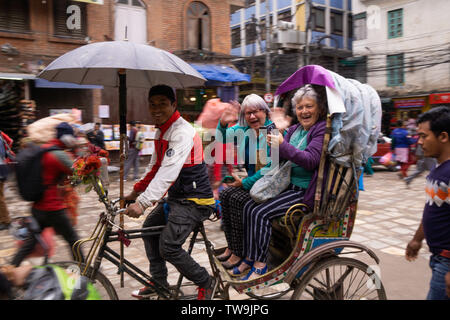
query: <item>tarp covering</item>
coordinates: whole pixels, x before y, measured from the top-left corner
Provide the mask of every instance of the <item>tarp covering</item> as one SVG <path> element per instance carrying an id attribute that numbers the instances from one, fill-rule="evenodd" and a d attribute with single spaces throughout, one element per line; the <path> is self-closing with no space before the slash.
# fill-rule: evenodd
<path id="1" fill-rule="evenodd" d="M 208 80 L 218 81 L 223 82 L 238 82 L 243 81 L 250 82 L 251 76 L 247 74 L 242 73 L 228 66 L 223 65 L 211 64 L 191 64 L 191 66 L 199 72 L 202 76 Z"/>
<path id="2" fill-rule="evenodd" d="M 364 84 L 352 79 L 347 79 L 335 73 L 320 66 L 310 65 L 301 68 L 285 81 L 281 84 L 276 93 L 278 95 L 297 89 L 308 83 L 311 84 L 324 85 L 327 89 L 327 93 L 329 112 L 332 116 L 332 136 L 328 148 L 330 154 L 339 163 L 348 166 L 352 163 L 359 167 L 366 163 L 369 157 L 377 151 L 377 139 L 380 132 L 381 122 L 381 101 L 377 93 L 371 86 Z M 340 108 L 343 103 L 344 108 Z"/>

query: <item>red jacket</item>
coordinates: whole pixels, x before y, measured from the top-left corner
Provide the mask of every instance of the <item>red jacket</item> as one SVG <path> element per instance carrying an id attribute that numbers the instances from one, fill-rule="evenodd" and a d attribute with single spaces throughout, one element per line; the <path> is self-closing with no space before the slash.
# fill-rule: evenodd
<path id="1" fill-rule="evenodd" d="M 33 208 L 43 211 L 56 211 L 61 210 L 67 207 L 64 201 L 62 193 L 58 186 L 66 177 L 72 173 L 72 164 L 74 159 L 69 152 L 64 151 L 65 147 L 61 141 L 57 139 L 55 139 L 46 144 L 41 147 L 46 148 L 52 146 L 57 146 L 61 148 L 61 150 L 50 151 L 43 154 L 41 161 L 42 165 L 42 172 L 43 184 L 47 186 L 42 199 L 34 203 Z"/>

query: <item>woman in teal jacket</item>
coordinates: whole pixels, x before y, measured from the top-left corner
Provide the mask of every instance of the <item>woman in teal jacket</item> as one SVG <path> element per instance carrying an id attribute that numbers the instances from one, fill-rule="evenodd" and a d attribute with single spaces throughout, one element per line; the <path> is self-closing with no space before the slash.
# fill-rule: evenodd
<path id="1" fill-rule="evenodd" d="M 217 258 L 222 261 L 225 268 L 230 269 L 236 266 L 241 262 L 243 255 L 243 228 L 242 213 L 245 203 L 250 200 L 249 190 L 258 179 L 262 177 L 261 170 L 265 167 L 269 167 L 270 163 L 269 159 L 270 153 L 270 149 L 266 141 L 266 130 L 259 130 L 263 127 L 273 127 L 273 123 L 269 119 L 270 109 L 264 100 L 259 96 L 255 94 L 251 94 L 246 96 L 240 107 L 236 102 L 224 111 L 217 127 L 216 134 L 216 139 L 224 143 L 233 142 L 237 147 L 238 164 L 243 164 L 247 172 L 247 178 L 241 179 L 233 174 L 234 180 L 225 190 L 221 192 L 219 197 L 221 202 L 223 226 L 228 246 L 224 253 Z M 233 159 L 232 154 L 233 150 L 227 150 L 227 159 Z M 228 127 L 228 124 L 238 121 L 236 125 Z"/>

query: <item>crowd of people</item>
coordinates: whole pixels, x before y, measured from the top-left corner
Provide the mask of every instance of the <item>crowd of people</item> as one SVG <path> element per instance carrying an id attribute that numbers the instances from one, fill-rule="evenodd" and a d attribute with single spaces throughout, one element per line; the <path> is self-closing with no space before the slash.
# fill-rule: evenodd
<path id="1" fill-rule="evenodd" d="M 185 277 L 199 287 L 199 299 L 212 299 L 219 283 L 183 249 L 183 245 L 191 232 L 217 210 L 216 201 L 220 201 L 222 224 L 228 247 L 218 258 L 231 275 L 245 281 L 260 277 L 269 271 L 267 263 L 272 220 L 283 215 L 290 206 L 299 202 L 312 206 L 325 132 L 327 109 L 327 95 L 324 86 L 307 84 L 296 90 L 290 102 L 293 110 L 271 109 L 261 97 L 255 94 L 246 95 L 241 104 L 235 101 L 228 104 L 217 119 L 216 138 L 224 153 L 236 152 L 237 158 L 233 158 L 231 168 L 241 163 L 246 172 L 245 177 L 233 173 L 224 184 L 219 175 L 213 183 L 204 159 L 202 140 L 193 126 L 183 118 L 178 110 L 174 90 L 166 85 L 153 86 L 148 93 L 148 108 L 151 121 L 160 131 L 155 141 L 155 150 L 144 176 L 139 179 L 138 155 L 143 141 L 136 123 L 132 123 L 129 138 L 129 156 L 125 165 L 125 179 L 133 166 L 135 183 L 131 192 L 125 196 L 125 200 L 135 202 L 126 208 L 125 214 L 133 218 L 141 217 L 149 207 L 153 209 L 143 222 L 143 227 L 165 225 L 161 234 L 143 237 L 150 275 L 158 285 L 169 287 L 166 262 L 171 263 Z M 450 214 L 448 187 L 450 176 L 450 109 L 441 106 L 419 116 L 417 131 L 408 131 L 402 122 L 392 133 L 392 149 L 401 169 L 401 176 L 407 184 L 426 169 L 431 170 L 427 180 L 427 200 L 421 225 L 406 250 L 406 258 L 413 261 L 425 238 L 432 252 L 431 265 L 433 275 L 428 299 L 447 298 L 449 282 L 450 250 Z M 71 246 L 79 239 L 74 224 L 67 212 L 67 202 L 59 186 L 70 175 L 74 158 L 83 150 L 95 153 L 104 149 L 104 136 L 98 123 L 87 136 L 77 131 L 77 127 L 62 121 L 55 126 L 55 137 L 40 148 L 54 148 L 44 153 L 41 160 L 45 190 L 41 198 L 33 203 L 31 214 L 41 229 L 52 227 Z M 275 149 L 281 161 L 291 161 L 289 186 L 265 202 L 254 201 L 249 191 L 271 166 L 271 155 Z M 36 239 L 30 235 L 10 263 L 17 268 L 36 245 Z M 2 191 L 6 174 L 0 169 L 0 223 L 4 229 L 10 222 Z M 153 284 L 131 293 L 133 297 L 143 299 L 155 293 Z M 407 172 L 412 152 L 419 157 L 415 172 L 408 176 Z M 2 140 L 1 159 L 8 158 L 8 141 Z M 213 188 L 222 190 L 215 195 Z"/>

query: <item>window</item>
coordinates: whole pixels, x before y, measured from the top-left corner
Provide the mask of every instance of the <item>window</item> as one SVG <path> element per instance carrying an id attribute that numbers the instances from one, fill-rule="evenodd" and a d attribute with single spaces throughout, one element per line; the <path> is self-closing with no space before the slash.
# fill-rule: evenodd
<path id="1" fill-rule="evenodd" d="M 87 13 L 86 15 L 87 8 L 85 3 L 75 1 L 61 0 L 53 1 L 54 27 L 54 35 L 57 36 L 84 39 L 87 35 Z"/>
<path id="2" fill-rule="evenodd" d="M 343 12 L 331 11 L 330 15 L 331 29 L 331 33 L 334 34 L 339 35 L 343 35 Z"/>
<path id="3" fill-rule="evenodd" d="M 29 21 L 29 7 L 28 0 L 0 0 L 0 30 L 10 31 L 15 32 L 26 32 L 30 30 Z"/>
<path id="4" fill-rule="evenodd" d="M 311 15 L 312 29 L 316 31 L 319 31 L 324 32 L 325 30 L 325 12 L 324 8 L 318 7 L 314 7 L 311 11 Z"/>
<path id="5" fill-rule="evenodd" d="M 246 39 L 245 37 L 246 41 L 247 44 L 255 42 L 257 39 L 257 21 L 255 18 L 255 21 L 250 22 L 245 25 Z"/>
<path id="6" fill-rule="evenodd" d="M 278 14 L 277 20 L 280 21 L 284 21 L 291 22 L 292 17 L 291 12 L 292 11 L 289 10 L 279 13 Z"/>
<path id="7" fill-rule="evenodd" d="M 365 12 L 353 16 L 354 24 L 354 31 L 353 29 L 354 35 L 354 40 L 362 40 L 367 38 L 367 33 L 366 16 L 366 12 Z"/>
<path id="8" fill-rule="evenodd" d="M 236 27 L 238 28 L 233 28 L 231 31 L 231 36 L 232 48 L 236 48 L 241 46 L 241 38 L 240 31 L 241 31 L 240 27 Z"/>
<path id="9" fill-rule="evenodd" d="M 388 14 L 388 39 L 400 37 L 402 36 L 403 16 L 403 9 L 399 9 L 397 10 L 389 11 Z"/>
<path id="10" fill-rule="evenodd" d="M 188 49 L 211 50 L 210 39 L 210 16 L 208 8 L 201 2 L 195 1 L 190 4 L 187 10 L 187 43 Z"/>
<path id="11" fill-rule="evenodd" d="M 387 58 L 387 85 L 390 86 L 400 86 L 404 85 L 404 55 L 402 54 L 397 54 L 395 55 L 388 55 Z"/>
<path id="12" fill-rule="evenodd" d="M 114 40 L 122 40 L 126 39 L 131 42 L 145 44 L 147 43 L 147 23 L 146 6 L 141 0 L 118 0 L 115 6 L 114 29 L 115 27 L 114 36 Z"/>
<path id="13" fill-rule="evenodd" d="M 117 0 L 116 2 L 120 4 L 123 4 L 133 6 L 145 8 L 145 6 L 142 2 L 141 0 Z"/>

